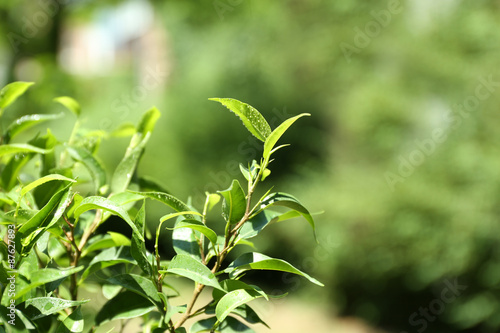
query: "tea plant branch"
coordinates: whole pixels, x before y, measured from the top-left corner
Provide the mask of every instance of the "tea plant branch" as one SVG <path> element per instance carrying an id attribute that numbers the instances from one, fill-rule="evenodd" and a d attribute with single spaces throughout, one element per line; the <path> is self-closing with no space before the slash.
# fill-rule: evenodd
<path id="1" fill-rule="evenodd" d="M 25 143 L 9 143 L 12 136 L 38 123 L 58 117 L 58 115 L 29 115 L 20 117 L 8 127 L 8 133 L 0 136 L 0 166 L 4 188 L 0 189 L 0 211 L 9 218 L 13 208 L 14 223 L 7 226 L 0 225 L 0 231 L 9 245 L 9 256 L 14 255 L 17 248 L 21 249 L 22 258 L 9 259 L 10 266 L 18 267 L 29 253 L 26 278 L 36 284 L 36 294 L 45 296 L 29 302 L 38 309 L 49 309 L 54 307 L 54 297 L 59 300 L 57 312 L 46 315 L 47 327 L 63 327 L 81 322 L 80 306 L 90 300 L 78 300 L 80 286 L 89 275 L 103 270 L 114 275 L 99 283 L 104 294 L 113 294 L 95 316 L 95 322 L 86 325 L 91 333 L 99 331 L 101 325 L 115 318 L 122 318 L 117 329 L 124 333 L 132 317 L 142 317 L 144 331 L 184 332 L 187 320 L 203 314 L 212 317 L 215 306 L 216 323 L 207 331 L 214 332 L 225 322 L 231 327 L 237 318 L 227 321 L 227 316 L 237 307 L 265 294 L 256 286 L 247 287 L 237 279 L 239 274 L 226 274 L 240 263 L 254 262 L 250 269 L 268 268 L 301 275 L 316 284 L 320 283 L 282 260 L 256 256 L 251 252 L 243 253 L 241 259 L 228 267 L 226 263 L 232 250 L 249 238 L 253 237 L 274 220 L 274 212 L 258 215 L 272 205 L 287 207 L 302 214 L 314 229 L 314 222 L 305 208 L 290 195 L 268 191 L 259 200 L 255 197 L 257 188 L 271 172 L 267 167 L 274 152 L 285 145 L 274 147 L 287 128 L 305 113 L 289 119 L 273 130 L 262 115 L 252 106 L 233 99 L 211 99 L 224 105 L 238 116 L 249 131 L 265 145 L 259 163 L 255 160 L 246 167 L 240 165 L 240 169 L 247 182 L 233 180 L 230 187 L 217 193 L 207 193 L 203 214 L 191 210 L 190 206 L 167 192 L 157 181 L 137 176 L 137 166 L 161 112 L 154 107 L 145 112 L 137 126 L 126 125 L 119 128 L 117 133 L 132 135 L 129 146 L 111 178 L 98 156 L 99 141 L 109 133 L 82 129 L 79 103 L 66 95 L 55 99 L 77 116 L 70 136 L 61 141 L 50 131 Z M 61 174 L 53 174 L 54 170 L 63 170 L 70 175 L 80 173 L 72 169 L 81 164 L 86 168 L 97 189 L 95 195 L 85 193 L 76 195 L 70 183 L 63 190 L 58 186 L 45 187 L 43 196 L 25 196 L 30 190 L 48 181 L 58 180 L 76 182 Z M 139 195 L 164 203 L 175 211 L 160 218 L 157 233 L 153 238 L 155 250 L 151 256 L 144 243 L 148 236 L 145 203 L 132 220 L 131 214 L 135 212 Z M 170 307 L 170 296 L 166 289 L 171 287 L 164 283 L 170 274 L 194 280 L 193 286 L 186 298 L 186 305 Z M 177 254 L 166 266 L 160 259 L 159 238 L 163 222 L 175 217 L 177 222 L 167 230 L 187 229 L 173 233 L 174 249 Z M 96 236 L 96 230 L 112 215 L 119 216 L 132 227 L 132 237 L 119 233 Z M 17 81 L 0 90 L 0 113 L 33 83 Z M 222 207 L 221 233 L 217 225 L 212 226 L 208 216 L 219 201 Z M 40 171 L 32 175 L 23 166 L 38 155 L 42 158 L 43 166 Z M 214 287 L 226 295 L 214 292 L 211 302 L 202 301 L 200 296 L 207 286 Z M 54 245 L 61 247 L 62 251 L 51 251 L 49 258 L 44 255 L 45 251 L 54 249 Z M 23 184 L 23 178 L 38 178 L 30 184 Z M 138 190 L 126 193 L 131 181 Z M 38 237 L 43 237 L 44 250 L 38 245 Z M 94 259 L 83 255 L 96 252 Z M 50 232 L 57 225 L 60 234 Z M 36 270 L 49 268 L 38 276 Z M 252 319 L 250 312 L 241 319 Z M 207 327 L 204 319 L 197 326 Z M 69 292 L 61 296 L 61 287 Z M 82 214 L 90 210 L 94 211 L 81 218 Z M 284 216 L 283 221 L 298 214 Z M 134 259 L 142 272 L 136 274 L 137 268 Z M 147 303 L 146 314 L 142 310 Z M 247 327 L 242 321 L 239 327 Z M 28 221 L 19 224 L 20 219 Z"/>
<path id="2" fill-rule="evenodd" d="M 157 267 L 158 275 L 156 283 L 157 283 L 157 290 L 159 293 L 163 293 L 163 281 L 164 275 L 160 272 L 161 268 L 160 261 L 160 257 L 158 253 L 158 247 L 156 242 L 155 247 L 156 254 L 155 256 L 157 264 Z M 170 318 L 168 325 L 168 328 L 171 333 L 175 333 L 173 327 L 175 326 Z M 161 301 L 165 310 L 166 311 L 168 304 L 166 304 L 161 298 Z M 158 233 L 159 231 L 160 227 L 159 229 L 158 227 Z"/>
<path id="3" fill-rule="evenodd" d="M 215 264 L 211 271 L 214 275 L 219 270 L 224 260 L 234 245 L 237 233 L 243 224 L 248 221 L 251 214 L 251 203 L 252 195 L 262 175 L 262 170 L 267 166 L 266 162 L 261 169 L 253 182 L 251 181 L 247 195 L 247 200 L 245 214 L 232 230 L 226 227 L 226 234 L 224 246 L 221 252 L 217 256 Z M 192 297 L 187 306 L 186 311 L 173 328 L 177 329 L 182 326 L 186 320 L 195 315 L 195 314 L 201 310 L 199 309 L 193 313 L 191 312 L 199 296 L 206 285 L 200 284 L 196 284 Z M 203 216 L 206 216 L 206 210 L 205 208 Z"/>
<path id="4" fill-rule="evenodd" d="M 102 210 L 97 210 L 96 215 L 91 225 L 84 233 L 78 245 L 76 243 L 74 231 L 75 227 L 67 218 L 64 214 L 63 217 L 66 223 L 70 229 L 70 233 L 65 232 L 66 236 L 71 244 L 75 248 L 73 253 L 71 246 L 67 247 L 69 258 L 70 256 L 70 263 L 73 267 L 77 267 L 82 253 L 82 251 L 88 240 L 90 236 L 95 230 L 99 224 L 102 216 Z M 78 297 L 78 277 L 77 273 L 71 274 L 70 285 L 70 294 L 73 301 L 76 301 Z"/>
<path id="5" fill-rule="evenodd" d="M 81 251 L 77 245 L 75 241 L 74 224 L 70 223 L 66 216 L 63 214 L 63 219 L 70 228 L 70 232 L 68 233 L 65 232 L 66 236 L 74 248 L 74 252 L 72 251 L 72 247 L 68 245 L 69 254 L 72 267 L 77 267 L 81 255 Z M 70 292 L 72 300 L 76 301 L 78 296 L 77 273 L 71 274 L 70 287 Z"/>
<path id="6" fill-rule="evenodd" d="M 247 198 L 247 204 L 245 213 L 243 218 L 236 225 L 232 230 L 231 233 L 235 235 L 237 232 L 245 222 L 247 222 L 251 214 L 251 213 L 255 207 L 251 210 L 251 201 L 252 195 L 256 188 L 261 178 L 262 178 L 263 172 L 267 167 L 269 163 L 269 158 L 265 159 L 256 177 L 254 182 L 250 185 L 251 181 L 249 181 L 249 188 Z"/>
<path id="7" fill-rule="evenodd" d="M 156 268 L 158 275 L 156 280 L 157 288 L 158 292 L 162 293 L 162 287 L 164 275 L 160 273 L 161 269 L 161 258 L 159 252 L 159 237 L 161 230 L 162 224 L 169 219 L 185 214 L 190 213 L 194 213 L 199 215 L 199 213 L 187 211 L 179 212 L 173 213 L 161 219 L 159 224 L 157 228 L 155 240 L 155 252 Z M 168 325 L 168 329 L 171 333 L 175 333 L 175 329 L 178 328 L 173 323 L 170 318 Z M 165 310 L 167 308 L 167 304 L 163 303 L 162 299 L 163 306 Z M 197 300 L 195 298 L 194 302 Z"/>
<path id="8" fill-rule="evenodd" d="M 96 212 L 95 218 L 89 228 L 85 230 L 80 241 L 78 248 L 81 252 L 88 241 L 90 236 L 93 234 L 99 225 L 102 217 L 102 210 L 98 209 Z"/>
<path id="9" fill-rule="evenodd" d="M 211 302 L 207 303 L 206 305 L 199 308 L 195 311 L 189 316 L 189 319 L 197 316 L 201 314 L 210 306 Z"/>

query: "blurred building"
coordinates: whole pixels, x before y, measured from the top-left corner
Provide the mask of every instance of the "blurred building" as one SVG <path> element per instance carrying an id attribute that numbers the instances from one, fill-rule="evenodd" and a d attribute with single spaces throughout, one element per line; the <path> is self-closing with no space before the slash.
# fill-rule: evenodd
<path id="1" fill-rule="evenodd" d="M 132 66 L 139 82 L 143 82 L 150 72 L 152 64 L 156 67 L 152 70 L 159 70 L 170 73 L 171 67 L 167 32 L 164 27 L 160 27 L 155 18 L 154 9 L 148 1 L 138 0 L 130 0 L 114 7 L 105 7 L 97 9 L 88 22 L 72 22 L 65 25 L 61 40 L 60 51 L 57 59 L 63 69 L 72 74 L 84 76 L 95 76 L 108 75 L 115 70 Z"/>

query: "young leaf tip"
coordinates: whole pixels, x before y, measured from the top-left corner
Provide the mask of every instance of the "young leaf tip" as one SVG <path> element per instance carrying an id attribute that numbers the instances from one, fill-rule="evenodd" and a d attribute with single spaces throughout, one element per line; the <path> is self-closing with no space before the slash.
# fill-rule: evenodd
<path id="1" fill-rule="evenodd" d="M 59 103 L 73 113 L 78 117 L 80 116 L 81 112 L 81 108 L 79 104 L 76 100 L 71 97 L 67 96 L 63 96 L 52 99 L 54 102 Z"/>
<path id="2" fill-rule="evenodd" d="M 34 84 L 34 82 L 16 81 L 18 82 L 13 82 L 7 85 L 0 90 L 0 115 L 2 114 L 3 110 L 16 101 L 18 97 L 25 93 L 28 88 Z"/>
<path id="3" fill-rule="evenodd" d="M 219 102 L 227 108 L 234 113 L 240 118 L 244 125 L 249 131 L 253 135 L 258 139 L 265 142 L 268 137 L 271 133 L 271 128 L 266 120 L 259 111 L 250 105 L 242 102 L 238 100 L 229 98 L 211 98 L 208 100 Z"/>

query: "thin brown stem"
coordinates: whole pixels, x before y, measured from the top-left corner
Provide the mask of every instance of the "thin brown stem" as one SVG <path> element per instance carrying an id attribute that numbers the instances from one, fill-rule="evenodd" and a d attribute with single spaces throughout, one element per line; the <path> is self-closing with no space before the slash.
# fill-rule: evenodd
<path id="1" fill-rule="evenodd" d="M 191 316 L 191 312 L 199 296 L 203 290 L 205 286 L 205 285 L 201 284 L 197 284 L 193 292 L 192 298 L 188 304 L 186 311 L 183 315 L 175 325 L 174 330 L 178 328 Z"/>
<path id="2" fill-rule="evenodd" d="M 157 273 L 158 275 L 156 283 L 157 283 L 157 291 L 161 293 L 163 292 L 163 281 L 164 275 L 160 273 L 161 267 L 161 258 L 159 253 L 158 244 L 158 237 L 160 230 L 160 225 L 157 230 L 157 236 L 155 244 L 155 256 Z M 175 333 L 175 330 L 174 325 L 171 319 L 170 318 L 168 325 L 168 329 L 171 333 Z M 163 303 L 163 299 L 162 301 L 163 307 L 166 311 L 168 304 Z"/>
<path id="3" fill-rule="evenodd" d="M 100 209 L 96 211 L 96 214 L 94 219 L 90 227 L 83 234 L 79 244 L 78 249 L 81 251 L 88 241 L 88 240 L 90 236 L 97 228 L 102 217 L 102 209 L 101 211 Z"/>
<path id="4" fill-rule="evenodd" d="M 74 247 L 76 251 L 72 252 L 72 259 L 71 264 L 74 268 L 75 267 L 77 266 L 81 255 L 81 252 L 77 246 L 75 242 L 74 235 L 74 228 L 72 228 L 70 237 L 71 236 L 70 240 Z M 78 284 L 77 277 L 78 279 L 77 273 L 75 273 L 71 275 L 70 289 L 70 295 L 71 293 L 72 300 L 76 301 L 78 297 Z"/>
<path id="5" fill-rule="evenodd" d="M 192 318 L 201 314 L 205 311 L 205 309 L 209 307 L 211 303 L 206 304 L 205 306 L 201 307 L 195 311 L 193 312 L 192 313 L 189 317 L 190 318 Z"/>
<path id="6" fill-rule="evenodd" d="M 83 249 L 87 242 L 90 236 L 95 230 L 98 226 L 102 215 L 102 210 L 97 210 L 96 215 L 91 225 L 84 233 L 80 241 L 79 245 L 76 244 L 74 232 L 74 224 L 70 223 L 64 216 L 66 222 L 70 228 L 71 233 L 68 238 L 75 249 L 75 250 L 72 254 L 71 266 L 75 267 L 77 266 Z M 77 273 L 71 274 L 70 289 L 70 293 L 73 300 L 77 300 L 78 296 L 78 277 Z"/>
<path id="7" fill-rule="evenodd" d="M 71 228 L 74 228 L 74 225 L 73 224 L 69 222 L 68 218 L 64 215 L 63 214 L 63 218 L 68 226 Z"/>

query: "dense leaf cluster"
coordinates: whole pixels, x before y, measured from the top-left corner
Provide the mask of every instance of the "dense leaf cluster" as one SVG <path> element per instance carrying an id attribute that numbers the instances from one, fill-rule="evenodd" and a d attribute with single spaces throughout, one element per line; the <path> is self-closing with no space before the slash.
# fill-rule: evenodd
<path id="1" fill-rule="evenodd" d="M 270 175 L 269 167 L 273 153 L 284 146 L 275 146 L 281 136 L 303 114 L 286 120 L 273 131 L 261 114 L 251 106 L 233 99 L 212 99 L 223 104 L 241 118 L 245 127 L 264 144 L 263 157 L 247 166 L 239 165 L 247 183 L 246 189 L 235 179 L 228 189 L 207 194 L 204 208 L 200 210 L 170 194 L 156 182 L 139 176 L 135 171 L 160 114 L 156 107 L 146 111 L 137 127 L 126 126 L 113 133 L 81 129 L 80 105 L 70 97 L 59 97 L 54 100 L 73 112 L 77 119 L 70 137 L 66 142 L 56 138 L 50 130 L 24 143 L 14 143 L 12 138 L 32 126 L 64 115 L 25 115 L 9 125 L 1 137 L 0 154 L 1 187 L 0 192 L 1 252 L 0 281 L 3 285 L 0 309 L 2 320 L 0 332 L 93 332 L 109 321 L 142 317 L 143 332 L 186 332 L 185 320 L 204 314 L 208 315 L 191 326 L 189 332 L 253 332 L 246 324 L 265 323 L 247 303 L 255 299 L 270 297 L 260 287 L 245 283 L 242 278 L 248 270 L 275 270 L 299 275 L 320 286 L 320 282 L 286 262 L 255 252 L 245 253 L 229 264 L 224 260 L 237 245 L 246 245 L 269 224 L 301 216 L 315 229 L 314 221 L 308 210 L 292 195 L 269 191 L 259 199 L 253 197 L 256 187 Z M 110 177 L 97 155 L 100 141 L 108 135 L 130 133 L 131 140 L 123 158 Z M 171 211 L 160 219 L 154 238 L 154 254 L 147 251 L 146 205 L 148 200 L 155 200 L 165 205 Z M 98 311 L 93 322 L 85 320 L 81 310 L 94 299 L 81 299 L 79 289 L 98 285 L 108 300 Z M 190 303 L 179 306 L 173 306 L 169 300 L 179 294 L 168 282 L 172 277 L 183 277 L 195 283 Z M 15 82 L 5 87 L 0 93 L 0 114 L 30 87 L 31 83 Z M 130 239 L 120 233 L 110 232 L 103 235 L 95 231 L 113 216 L 117 216 L 127 223 L 132 231 Z M 170 230 L 176 255 L 169 260 L 162 259 L 158 248 L 160 231 Z M 216 233 L 217 221 L 208 220 L 208 213 L 220 203 L 222 211 L 223 234 Z M 195 302 L 206 287 L 212 288 L 212 301 L 198 309 Z M 15 291 L 8 289 L 11 274 L 15 282 Z M 277 205 L 288 208 L 287 213 L 273 210 Z M 33 160 L 34 167 L 26 167 Z"/>

